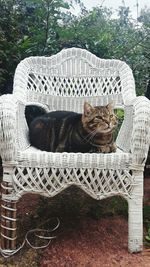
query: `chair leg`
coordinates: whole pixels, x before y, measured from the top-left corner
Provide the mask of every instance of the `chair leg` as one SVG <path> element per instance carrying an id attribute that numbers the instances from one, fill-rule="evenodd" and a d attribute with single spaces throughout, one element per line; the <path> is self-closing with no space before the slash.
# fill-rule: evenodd
<path id="1" fill-rule="evenodd" d="M 16 210 L 17 212 L 16 205 L 17 201 L 12 200 L 9 198 L 10 190 L 11 190 L 10 183 L 4 182 L 2 184 L 2 193 L 1 212 L 1 248 L 2 252 L 8 251 L 12 251 L 16 249 L 16 240 L 17 236 L 16 235 L 17 229 L 16 220 L 17 222 L 16 215 Z"/>
<path id="2" fill-rule="evenodd" d="M 128 235 L 128 246 L 129 250 L 131 253 L 138 252 L 142 251 L 143 247 L 143 198 L 141 197 L 137 199 L 137 198 L 130 199 L 128 203 L 129 205 L 129 209 L 128 228 L 129 228 Z"/>

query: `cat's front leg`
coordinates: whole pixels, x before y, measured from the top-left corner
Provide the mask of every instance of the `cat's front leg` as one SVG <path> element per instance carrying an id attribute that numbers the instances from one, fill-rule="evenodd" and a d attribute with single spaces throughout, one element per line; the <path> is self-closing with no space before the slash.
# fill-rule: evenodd
<path id="1" fill-rule="evenodd" d="M 103 146 L 100 146 L 98 150 L 99 152 L 104 153 L 109 153 L 114 152 L 112 153 L 116 152 L 116 144 L 114 143 L 112 144 L 107 145 Z"/>
<path id="2" fill-rule="evenodd" d="M 110 146 L 110 152 L 111 152 L 115 153 L 117 149 L 115 142 L 114 144 L 113 142 Z"/>
<path id="3" fill-rule="evenodd" d="M 98 150 L 99 152 L 104 153 L 110 153 L 110 149 L 109 145 L 104 145 L 106 146 L 100 146 Z"/>

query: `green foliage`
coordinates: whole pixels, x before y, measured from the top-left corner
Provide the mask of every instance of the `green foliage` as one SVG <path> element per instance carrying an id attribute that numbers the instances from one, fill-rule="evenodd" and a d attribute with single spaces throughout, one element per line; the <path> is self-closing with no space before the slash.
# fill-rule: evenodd
<path id="1" fill-rule="evenodd" d="M 92 200 L 88 208 L 87 215 L 94 219 L 98 220 L 99 219 L 102 217 L 108 216 L 121 215 L 127 218 L 128 214 L 128 204 L 126 200 L 119 196 L 116 196 L 111 198 L 99 201 L 95 200 Z"/>
<path id="2" fill-rule="evenodd" d="M 119 108 L 117 109 L 115 109 L 115 113 L 118 119 L 118 124 L 114 134 L 114 139 L 116 139 L 118 135 L 118 133 L 122 124 L 122 123 L 124 119 L 124 110 Z"/>
<path id="3" fill-rule="evenodd" d="M 144 223 L 145 226 L 147 230 L 147 233 L 145 237 L 145 242 L 146 246 L 150 247 L 150 206 L 148 205 L 144 205 L 143 211 Z"/>
<path id="4" fill-rule="evenodd" d="M 87 49 L 98 56 L 104 58 L 115 58 L 123 60 L 129 64 L 133 70 L 136 82 L 137 94 L 144 94 L 150 71 L 150 54 L 149 50 L 150 40 L 150 36 L 149 32 L 150 26 L 150 9 L 143 9 L 137 23 L 130 15 L 130 11 L 128 7 L 120 7 L 116 18 L 113 18 L 111 10 L 104 7 L 97 7 L 87 11 L 81 0 L 69 0 L 71 1 L 61 0 L 0 0 L 0 87 L 1 93 L 8 91 L 8 87 L 12 88 L 12 80 L 15 69 L 20 60 L 28 56 L 35 55 L 51 55 L 56 53 L 66 47 L 70 47 L 74 46 Z M 79 5 L 81 12 L 79 16 L 73 15 L 70 10 L 74 3 Z"/>
<path id="5" fill-rule="evenodd" d="M 73 186 L 59 194 L 54 198 L 50 200 L 46 198 L 41 197 L 39 203 L 37 210 L 37 214 L 38 222 L 40 218 L 41 218 L 45 220 L 52 217 L 58 217 L 60 218 L 65 216 L 68 217 L 72 217 L 76 218 L 84 216 L 86 216 L 90 217 L 95 220 L 99 220 L 101 217 L 108 216 L 121 215 L 125 217 L 127 217 L 128 211 L 128 206 L 127 201 L 119 196 L 114 197 L 104 200 L 98 201 L 90 197 L 82 191 L 78 189 L 79 188 Z"/>
<path id="6" fill-rule="evenodd" d="M 150 206 L 148 205 L 144 205 L 143 211 L 143 215 L 145 224 L 148 222 L 150 222 Z M 149 226 L 150 226 L 150 225 L 149 224 Z"/>
<path id="7" fill-rule="evenodd" d="M 149 246 L 150 246 L 150 228 L 149 228 L 146 236 L 145 237 L 146 240 Z"/>
<path id="8" fill-rule="evenodd" d="M 60 0 L 17 0 L 0 0 L 0 65 L 0 84 L 1 92 L 6 92 L 9 85 L 12 81 L 12 78 L 16 67 L 20 60 L 28 56 L 35 55 L 50 55 L 60 50 L 57 44 L 58 40 L 58 36 L 57 31 L 60 26 L 60 23 L 63 17 L 63 13 L 60 9 L 69 9 L 69 5 L 66 1 Z"/>
<path id="9" fill-rule="evenodd" d="M 60 218 L 64 216 L 71 217 L 73 216 L 75 218 L 77 217 L 86 215 L 88 211 L 92 201 L 90 197 L 88 196 L 82 191 L 77 188 L 72 186 L 56 196 L 55 198 L 51 198 L 50 202 L 48 198 L 41 197 L 39 203 L 37 211 L 37 214 L 39 218 L 44 218 L 46 221 L 46 219 L 54 216 L 55 217 L 60 217 Z"/>

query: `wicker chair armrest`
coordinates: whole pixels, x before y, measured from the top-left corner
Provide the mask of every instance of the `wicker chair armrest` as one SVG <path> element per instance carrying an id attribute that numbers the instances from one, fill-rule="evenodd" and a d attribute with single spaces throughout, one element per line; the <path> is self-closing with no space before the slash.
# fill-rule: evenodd
<path id="1" fill-rule="evenodd" d="M 4 95 L 0 96 L 0 154 L 2 158 L 3 162 L 11 162 L 15 160 L 16 151 L 17 147 L 17 140 L 16 142 L 17 135 L 16 118 L 18 102 L 17 98 L 13 95 Z"/>
<path id="2" fill-rule="evenodd" d="M 144 167 L 148 152 L 148 151 L 150 143 L 150 102 L 147 98 L 143 96 L 140 96 L 135 98 L 132 102 L 133 112 L 133 125 L 131 137 L 131 150 L 133 162 L 133 164 L 138 165 L 136 166 L 143 165 Z"/>

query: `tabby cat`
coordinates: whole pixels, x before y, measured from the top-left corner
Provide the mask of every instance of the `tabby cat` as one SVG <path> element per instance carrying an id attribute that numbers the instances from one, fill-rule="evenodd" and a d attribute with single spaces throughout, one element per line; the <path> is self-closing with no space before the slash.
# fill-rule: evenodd
<path id="1" fill-rule="evenodd" d="M 29 137 L 31 145 L 41 150 L 51 152 L 84 152 L 82 153 L 91 152 L 97 152 L 108 153 L 116 151 L 116 147 L 113 138 L 113 132 L 117 125 L 117 119 L 114 113 L 113 107 L 111 103 L 106 106 L 98 106 L 94 107 L 85 101 L 84 106 L 84 110 L 83 114 L 67 111 L 55 111 L 45 114 L 34 119 L 29 125 Z"/>

